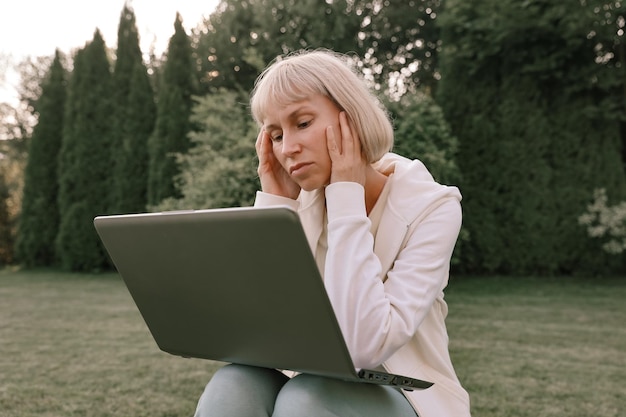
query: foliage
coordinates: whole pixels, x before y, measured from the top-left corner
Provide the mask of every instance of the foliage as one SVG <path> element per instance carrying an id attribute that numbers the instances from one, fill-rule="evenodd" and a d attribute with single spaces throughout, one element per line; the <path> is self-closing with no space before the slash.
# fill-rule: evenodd
<path id="1" fill-rule="evenodd" d="M 19 101 L 15 104 L 4 102 L 0 102 L 0 140 L 5 141 L 12 141 L 13 146 L 26 147 L 25 143 L 32 133 L 32 126 L 36 123 L 36 119 L 31 116 L 29 112 L 34 110 L 24 101 Z M 22 142 L 21 146 L 18 142 Z"/>
<path id="2" fill-rule="evenodd" d="M 280 55 L 301 49 L 329 48 L 339 52 L 355 54 L 361 58 L 361 66 L 374 87 L 387 91 L 392 95 L 401 95 L 407 91 L 416 91 L 420 85 L 432 89 L 436 81 L 437 53 L 439 46 L 439 31 L 434 23 L 441 0 L 406 1 L 402 0 L 339 0 L 322 2 L 312 0 L 291 0 L 249 0 L 244 2 L 236 0 L 223 0 L 213 14 L 201 26 L 196 40 L 198 58 L 205 90 L 220 88 L 250 90 L 257 75 L 268 63 Z"/>
<path id="3" fill-rule="evenodd" d="M 419 88 L 430 92 L 434 92 L 439 77 L 438 64 L 438 55 L 441 47 L 440 30 L 435 22 L 442 8 L 442 0 L 367 0 L 353 2 L 353 12 L 358 18 L 360 27 L 357 35 L 360 55 L 364 57 L 364 66 L 371 71 L 371 75 L 378 87 L 384 86 L 390 96 L 400 96 L 406 93 L 417 93 Z"/>
<path id="4" fill-rule="evenodd" d="M 188 153 L 176 155 L 181 167 L 181 174 L 177 177 L 182 199 L 167 199 L 157 207 L 161 210 L 200 208 L 215 208 L 252 205 L 256 189 L 260 188 L 257 180 L 254 142 L 257 132 L 257 128 L 248 113 L 244 96 L 231 91 L 221 90 L 215 93 L 198 98 L 193 110 L 192 120 L 198 127 L 198 131 L 189 134 L 193 145 Z"/>
<path id="5" fill-rule="evenodd" d="M 174 24 L 175 32 L 168 43 L 167 58 L 161 75 L 157 108 L 157 118 L 154 133 L 149 139 L 148 204 L 154 205 L 169 197 L 181 197 L 173 181 L 180 171 L 173 154 L 186 152 L 190 145 L 187 135 L 193 129 L 189 118 L 193 104 L 192 95 L 197 91 L 197 76 L 192 57 L 192 49 L 190 40 L 183 27 L 181 18 L 178 13 Z"/>
<path id="6" fill-rule="evenodd" d="M 118 42 L 113 77 L 114 106 L 112 139 L 113 163 L 113 177 L 114 185 L 110 211 L 120 213 L 138 212 L 145 211 L 147 202 L 148 154 L 148 139 L 153 132 L 156 115 L 154 96 L 146 67 L 143 62 L 135 16 L 132 9 L 127 3 L 122 11 L 118 28 Z"/>
<path id="7" fill-rule="evenodd" d="M 29 110 L 37 111 L 36 105 L 41 93 L 42 87 L 41 83 L 45 78 L 48 70 L 51 66 L 53 61 L 56 57 L 56 53 L 51 56 L 27 57 L 19 62 L 16 69 L 20 75 L 20 82 L 17 89 L 18 95 L 21 101 L 26 105 Z M 58 58 L 63 61 L 63 55 Z"/>
<path id="8" fill-rule="evenodd" d="M 626 195 L 626 180 L 620 154 L 619 110 L 615 108 L 614 86 L 617 79 L 613 73 L 609 85 L 604 84 L 610 67 L 597 60 L 597 46 L 602 40 L 590 35 L 598 26 L 596 13 L 587 13 L 586 4 L 556 3 L 547 1 L 485 0 L 472 3 L 449 0 L 440 20 L 444 48 L 440 56 L 442 79 L 437 96 L 454 133 L 460 140 L 458 162 L 463 175 L 461 186 L 464 196 L 465 222 L 473 241 L 464 251 L 463 266 L 468 270 L 519 274 L 530 273 L 579 273 L 586 268 L 595 273 L 603 273 L 619 266 L 591 246 L 576 222 L 592 190 L 605 185 L 619 196 Z"/>
<path id="9" fill-rule="evenodd" d="M 445 119 L 442 110 L 429 95 L 422 93 L 404 95 L 399 102 L 393 102 L 388 106 L 393 115 L 395 132 L 394 152 L 412 159 L 419 159 L 426 165 L 436 180 L 443 184 L 459 184 L 461 174 L 455 160 L 458 152 L 458 140 L 452 133 L 449 125 Z"/>
<path id="10" fill-rule="evenodd" d="M 579 223 L 586 227 L 587 232 L 590 237 L 604 240 L 602 247 L 607 253 L 618 255 L 626 251 L 626 201 L 613 205 L 609 205 L 606 190 L 601 188 L 594 191 L 594 201 L 587 206 L 587 211 L 579 217 Z"/>
<path id="11" fill-rule="evenodd" d="M 16 226 L 20 213 L 22 201 L 23 173 L 27 158 L 28 136 L 30 128 L 29 121 L 24 119 L 18 110 L 7 103 L 0 103 L 0 175 L 2 192 L 5 193 L 0 204 L 7 213 L 0 218 L 0 228 L 10 234 L 0 239 L 0 250 L 8 254 L 14 254 L 13 244 L 16 234 Z M 24 104 L 19 102 L 18 106 Z M 6 255 L 5 259 L 10 258 Z"/>
<path id="12" fill-rule="evenodd" d="M 39 114 L 38 122 L 33 131 L 28 152 L 28 161 L 24 174 L 24 187 L 19 230 L 16 245 L 17 254 L 21 263 L 27 266 L 52 265 L 56 260 L 54 244 L 59 227 L 60 215 L 57 204 L 58 184 L 58 157 L 62 142 L 63 128 L 63 115 L 66 98 L 66 72 L 63 66 L 60 52 L 57 51 L 47 74 L 41 84 L 41 95 L 36 103 Z"/>
<path id="13" fill-rule="evenodd" d="M 423 162 L 438 183 L 449 185 L 458 185 L 461 179 L 461 173 L 456 162 L 458 151 L 458 140 L 452 133 L 449 125 L 445 119 L 442 110 L 435 102 L 430 95 L 422 93 L 404 95 L 400 101 L 388 103 L 388 107 L 393 116 L 395 132 L 394 152 L 412 159 L 418 159 Z M 470 238 L 467 229 L 462 227 L 452 260 L 453 265 L 459 265 L 462 248 Z"/>
<path id="14" fill-rule="evenodd" d="M 92 221 L 95 216 L 107 213 L 110 203 L 109 199 L 112 192 L 111 167 L 111 125 L 112 103 L 110 98 L 111 86 L 111 78 L 110 65 L 100 31 L 96 31 L 92 41 L 76 53 L 74 61 L 74 68 L 69 80 L 64 118 L 63 138 L 59 158 L 59 192 L 58 201 L 61 217 L 60 228 L 56 240 L 56 248 L 57 254 L 64 269 L 85 271 L 102 269 L 110 264 L 93 226 Z"/>
<path id="15" fill-rule="evenodd" d="M 9 197 L 8 186 L 7 186 L 4 174 L 2 170 L 0 170 L 0 266 L 8 265 L 12 263 L 13 259 L 13 234 L 11 228 L 11 224 L 7 202 Z"/>
<path id="16" fill-rule="evenodd" d="M 41 89 L 39 76 L 44 73 L 52 60 L 44 58 L 27 58 L 15 65 L 9 57 L 0 57 L 2 61 L 0 71 L 4 73 L 0 78 L 0 83 L 6 82 L 4 75 L 9 72 L 9 68 L 14 69 L 20 78 L 20 82 L 17 86 L 18 96 L 13 103 L 5 102 L 0 103 L 0 175 L 3 179 L 2 189 L 8 194 L 2 203 L 8 214 L 0 220 L 0 228 L 10 234 L 0 239 L 0 245 L 6 254 L 12 254 L 16 251 L 12 246 L 16 238 L 17 232 L 17 225 L 20 215 L 22 203 L 22 192 L 24 184 L 24 172 L 26 164 L 30 137 L 33 131 L 33 127 L 37 122 L 37 116 L 33 114 Z"/>
<path id="17" fill-rule="evenodd" d="M 257 187 L 253 144 L 256 132 L 243 103 L 259 72 L 277 56 L 299 49 L 325 47 L 350 54 L 368 81 L 386 97 L 396 122 L 396 151 L 423 160 L 440 182 L 459 185 L 464 198 L 464 234 L 460 265 L 462 272 L 543 273 L 617 272 L 625 263 L 601 250 L 598 239 L 590 239 L 578 222 L 594 190 L 602 187 L 617 201 L 626 199 L 626 93 L 626 4 L 612 0 L 583 0 L 561 3 L 544 0 L 480 0 L 476 2 L 429 0 L 337 0 L 322 2 L 311 0 L 222 0 L 216 11 L 189 38 L 177 16 L 174 33 L 163 61 L 153 59 L 148 70 L 140 57 L 134 12 L 128 3 L 120 16 L 114 74 L 104 72 L 107 51 L 90 43 L 77 54 L 70 80 L 58 174 L 58 203 L 64 218 L 55 249 L 63 248 L 66 269 L 97 269 L 107 264 L 91 228 L 91 216 L 107 212 L 135 212 L 150 208 L 212 207 L 250 204 Z M 16 106 L 0 103 L 0 139 L 0 164 L 0 171 L 9 192 L 6 204 L 9 215 L 0 226 L 8 225 L 13 237 L 21 202 L 22 169 L 30 135 L 45 129 L 44 114 L 54 114 L 40 96 L 51 57 L 28 59 L 19 65 L 21 102 Z M 25 195 L 23 224 L 38 224 L 41 216 L 32 215 Z M 54 193 L 51 175 L 37 183 Z M 32 170 L 43 172 L 53 158 L 49 158 Z M 32 132 L 38 115 L 41 124 Z"/>

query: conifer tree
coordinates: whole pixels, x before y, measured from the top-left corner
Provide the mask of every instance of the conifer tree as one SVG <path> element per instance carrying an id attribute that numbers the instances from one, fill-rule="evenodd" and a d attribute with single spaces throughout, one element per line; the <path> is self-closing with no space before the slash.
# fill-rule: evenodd
<path id="1" fill-rule="evenodd" d="M 24 187 L 20 223 L 16 246 L 16 250 L 19 261 L 26 266 L 48 266 L 54 264 L 56 260 L 54 244 L 59 227 L 59 212 L 57 202 L 58 187 L 57 162 L 61 146 L 63 131 L 63 116 L 66 97 L 66 72 L 62 65 L 60 52 L 57 50 L 53 61 L 41 86 L 42 92 L 37 104 L 39 117 L 30 140 L 28 159 L 24 175 Z"/>
<path id="2" fill-rule="evenodd" d="M 11 263 L 13 258 L 13 237 L 11 231 L 8 207 L 7 203 L 9 196 L 8 188 L 6 183 L 5 176 L 2 170 L 0 170 L 0 266 L 6 265 Z"/>
<path id="3" fill-rule="evenodd" d="M 67 270 L 84 271 L 98 270 L 109 266 L 108 259 L 93 227 L 93 219 L 96 215 L 107 214 L 112 187 L 111 160 L 111 143 L 110 139 L 112 106 L 111 99 L 111 72 L 104 41 L 97 29 L 92 41 L 77 53 L 74 60 L 74 68 L 69 81 L 63 138 L 59 162 L 59 207 L 61 215 L 60 229 L 56 241 L 56 249 L 63 268 Z"/>
<path id="4" fill-rule="evenodd" d="M 118 30 L 118 43 L 113 78 L 114 107 L 112 140 L 114 189 L 110 208 L 112 212 L 124 213 L 145 211 L 147 200 L 148 166 L 148 139 L 153 130 L 156 114 L 154 99 L 146 67 L 143 63 L 134 11 L 126 4 L 121 14 Z"/>
<path id="5" fill-rule="evenodd" d="M 470 3 L 459 0 L 449 0 L 439 20 L 442 26 L 441 81 L 437 97 L 460 144 L 458 163 L 463 175 L 461 189 L 464 195 L 464 223 L 471 235 L 471 243 L 464 248 L 462 265 L 471 272 L 495 272 L 512 274 L 603 273 L 620 264 L 607 258 L 598 246 L 594 248 L 578 221 L 597 188 L 607 188 L 617 200 L 626 195 L 626 178 L 621 164 L 619 126 L 612 89 L 621 76 L 614 55 L 599 53 L 602 45 L 612 44 L 614 37 L 601 34 L 617 30 L 609 9 L 600 6 L 601 1 L 564 3 L 538 2 L 520 2 L 516 0 L 482 0 Z"/>
<path id="6" fill-rule="evenodd" d="M 184 153 L 189 149 L 190 143 L 188 136 L 192 127 L 190 120 L 191 111 L 193 104 L 192 96 L 197 90 L 197 73 L 194 66 L 191 42 L 182 25 L 181 15 L 177 14 L 174 26 L 175 32 L 169 41 L 166 60 L 161 75 L 157 106 L 157 117 L 155 130 L 149 141 L 150 162 L 149 166 L 148 203 L 154 205 L 169 197 L 181 197 L 180 192 L 175 185 L 174 178 L 178 175 L 180 170 L 175 158 L 175 153 Z"/>

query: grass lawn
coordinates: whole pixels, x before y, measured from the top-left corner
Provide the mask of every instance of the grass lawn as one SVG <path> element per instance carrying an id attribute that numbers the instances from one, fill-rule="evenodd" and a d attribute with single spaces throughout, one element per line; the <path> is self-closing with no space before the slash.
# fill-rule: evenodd
<path id="1" fill-rule="evenodd" d="M 160 417 L 191 416 L 203 387 L 219 364 L 208 361 L 175 357 L 158 349 L 120 279 L 114 274 L 92 275 L 67 274 L 51 271 L 0 271 L 0 417 L 61 416 L 153 416 Z M 515 278 L 462 278 L 454 279 L 447 293 L 450 312 L 448 320 L 452 354 L 459 376 L 470 393 L 475 417 L 531 416 L 536 417 L 610 417 L 626 415 L 626 278 L 606 280 Z"/>
<path id="2" fill-rule="evenodd" d="M 614 417 L 626 415 L 626 278 L 601 280 L 567 278 L 493 278 L 460 278 L 452 283 L 447 294 L 450 311 L 448 321 L 451 352 L 459 377 L 470 393 L 473 413 L 477 417 L 513 416 L 518 417 Z"/>

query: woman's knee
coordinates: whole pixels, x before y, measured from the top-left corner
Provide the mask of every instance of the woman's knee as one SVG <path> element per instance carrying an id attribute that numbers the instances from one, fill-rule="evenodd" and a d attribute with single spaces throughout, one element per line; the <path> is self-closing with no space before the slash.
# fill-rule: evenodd
<path id="1" fill-rule="evenodd" d="M 207 386 L 213 382 L 229 388 L 235 388 L 236 390 L 245 389 L 249 387 L 258 387 L 259 383 L 279 390 L 288 379 L 285 375 L 274 369 L 235 364 L 228 364 L 216 371 Z"/>
<path id="2" fill-rule="evenodd" d="M 317 409 L 326 401 L 324 393 L 324 385 L 319 377 L 305 374 L 301 374 L 293 378 L 286 383 L 278 395 L 276 402 L 273 417 L 324 416 Z"/>
<path id="3" fill-rule="evenodd" d="M 228 416 L 232 415 L 245 416 L 268 416 L 272 413 L 276 397 L 282 387 L 288 379 L 285 375 L 273 369 L 261 368 L 249 366 L 232 364 L 223 367 L 216 371 L 206 387 L 198 402 L 196 417 L 203 416 Z"/>
<path id="4" fill-rule="evenodd" d="M 305 374 L 301 374 L 286 383 L 278 395 L 276 402 L 273 417 L 307 417 L 311 416 L 324 417 L 345 417 L 352 416 L 357 417 L 378 416 L 416 416 L 411 406 L 401 393 L 389 387 L 348 381 Z"/>

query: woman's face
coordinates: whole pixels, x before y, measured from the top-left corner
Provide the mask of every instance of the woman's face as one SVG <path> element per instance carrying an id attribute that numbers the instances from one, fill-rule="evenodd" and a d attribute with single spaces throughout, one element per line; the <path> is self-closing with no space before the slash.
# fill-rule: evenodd
<path id="1" fill-rule="evenodd" d="M 272 141 L 274 155 L 283 168 L 296 183 L 305 191 L 311 191 L 328 185 L 330 181 L 331 169 L 331 160 L 328 152 L 326 130 L 329 126 L 333 128 L 336 138 L 340 139 L 339 118 L 340 110 L 336 104 L 327 97 L 319 94 L 314 94 L 303 100 L 276 108 L 268 113 L 264 123 L 264 127 Z"/>

